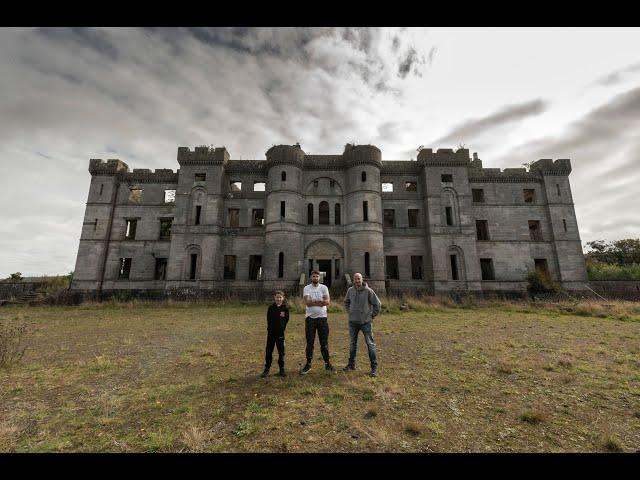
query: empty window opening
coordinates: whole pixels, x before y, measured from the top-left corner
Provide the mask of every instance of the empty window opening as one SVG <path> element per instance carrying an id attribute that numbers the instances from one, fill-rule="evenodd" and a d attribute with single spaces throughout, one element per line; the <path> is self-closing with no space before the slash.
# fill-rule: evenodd
<path id="1" fill-rule="evenodd" d="M 457 280 L 459 279 L 458 268 L 457 255 L 454 254 L 450 255 L 451 276 L 452 280 Z"/>
<path id="2" fill-rule="evenodd" d="M 127 219 L 126 222 L 125 238 L 130 240 L 135 239 L 136 235 L 137 221 L 136 219 Z"/>
<path id="3" fill-rule="evenodd" d="M 164 190 L 164 203 L 175 203 L 176 190 Z"/>
<path id="4" fill-rule="evenodd" d="M 308 267 L 309 279 L 311 276 L 311 274 L 313 270 L 313 259 L 309 259 L 308 262 Z"/>
<path id="5" fill-rule="evenodd" d="M 335 180 L 331 179 L 330 182 L 330 187 L 332 190 L 335 186 Z"/>
<path id="6" fill-rule="evenodd" d="M 477 240 L 489 240 L 488 224 L 488 220 L 476 220 L 476 226 Z"/>
<path id="7" fill-rule="evenodd" d="M 236 255 L 224 255 L 224 270 L 223 279 L 236 279 Z"/>
<path id="8" fill-rule="evenodd" d="M 493 263 L 492 259 L 480 259 L 480 263 L 481 269 L 482 280 L 495 280 L 494 270 Z"/>
<path id="9" fill-rule="evenodd" d="M 414 280 L 423 280 L 423 256 L 411 256 L 411 260 L 412 278 Z"/>
<path id="10" fill-rule="evenodd" d="M 388 193 L 393 192 L 393 183 L 382 183 L 382 192 L 384 192 Z"/>
<path id="11" fill-rule="evenodd" d="M 206 173 L 195 173 L 195 181 L 198 182 L 202 182 L 206 181 Z"/>
<path id="12" fill-rule="evenodd" d="M 242 188 L 242 182 L 238 181 L 231 181 L 230 184 L 230 191 L 233 192 L 240 192 Z"/>
<path id="13" fill-rule="evenodd" d="M 535 269 L 535 270 L 544 275 L 549 276 L 548 264 L 546 259 L 534 259 Z"/>
<path id="14" fill-rule="evenodd" d="M 99 195 L 102 196 L 104 188 L 104 184 L 101 184 L 100 189 Z"/>
<path id="15" fill-rule="evenodd" d="M 398 258 L 397 256 L 386 256 L 385 260 L 386 268 L 386 279 L 399 279 Z"/>
<path id="16" fill-rule="evenodd" d="M 336 203 L 335 206 L 334 211 L 335 209 L 335 225 L 340 225 L 341 223 L 341 205 L 338 203 Z"/>
<path id="17" fill-rule="evenodd" d="M 557 194 L 558 196 L 562 196 L 561 195 L 560 185 L 558 184 L 556 184 Z"/>
<path id="18" fill-rule="evenodd" d="M 129 200 L 130 202 L 135 203 L 140 203 L 142 200 L 142 189 L 130 189 Z"/>
<path id="19" fill-rule="evenodd" d="M 563 223 L 564 232 L 568 232 L 567 225 L 566 219 L 562 219 Z"/>
<path id="20" fill-rule="evenodd" d="M 393 209 L 385 209 L 384 212 L 384 227 L 389 228 L 393 228 L 395 225 L 395 210 Z"/>
<path id="21" fill-rule="evenodd" d="M 285 218 L 285 201 L 281 201 L 280 204 L 280 216 L 281 218 Z"/>
<path id="22" fill-rule="evenodd" d="M 418 227 L 419 211 L 418 209 L 408 209 L 408 219 L 409 227 Z"/>
<path id="23" fill-rule="evenodd" d="M 368 221 L 368 201 L 363 201 L 363 221 Z"/>
<path id="24" fill-rule="evenodd" d="M 238 209 L 228 209 L 229 217 L 229 227 L 236 228 L 240 227 L 239 222 L 240 224 L 239 219 L 240 210 Z"/>
<path id="25" fill-rule="evenodd" d="M 283 278 L 284 276 L 284 253 L 280 251 L 278 261 L 278 278 Z"/>
<path id="26" fill-rule="evenodd" d="M 452 174 L 442 174 L 441 177 L 441 182 L 446 183 L 452 183 L 453 181 L 453 179 Z"/>
<path id="27" fill-rule="evenodd" d="M 166 240 L 170 239 L 171 235 L 172 223 L 172 219 L 161 219 L 160 222 L 160 237 L 159 235 L 160 240 Z"/>
<path id="28" fill-rule="evenodd" d="M 335 262 L 335 277 L 337 280 L 340 276 L 340 261 L 339 259 L 335 259 L 334 264 Z"/>
<path id="29" fill-rule="evenodd" d="M 195 225 L 199 225 L 200 224 L 201 216 L 202 206 L 198 205 L 196 205 L 195 210 L 195 216 L 194 223 Z"/>
<path id="30" fill-rule="evenodd" d="M 485 202 L 484 189 L 472 189 L 472 198 L 474 203 L 483 203 Z"/>
<path id="31" fill-rule="evenodd" d="M 370 277 L 370 256 L 369 252 L 365 252 L 364 259 L 364 267 L 365 277 L 368 278 Z"/>
<path id="32" fill-rule="evenodd" d="M 362 171 L 361 174 L 361 180 L 362 182 L 366 182 L 366 171 Z"/>
<path id="33" fill-rule="evenodd" d="M 98 219 L 96 218 L 94 223 L 94 227 L 93 230 L 96 231 L 98 224 Z"/>
<path id="34" fill-rule="evenodd" d="M 445 206 L 446 224 L 446 225 L 451 226 L 453 225 L 453 211 L 452 207 L 447 206 L 446 208 Z"/>
<path id="35" fill-rule="evenodd" d="M 524 202 L 527 203 L 535 203 L 535 189 L 525 189 L 523 190 Z"/>
<path id="36" fill-rule="evenodd" d="M 192 253 L 190 256 L 190 269 L 189 278 L 190 280 L 194 280 L 196 279 L 197 259 L 198 255 L 196 253 Z"/>
<path id="37" fill-rule="evenodd" d="M 167 262 L 167 258 L 155 258 L 155 267 L 154 280 L 165 280 L 166 278 Z"/>
<path id="38" fill-rule="evenodd" d="M 540 221 L 538 220 L 529 220 L 528 222 L 530 237 L 531 240 L 536 241 L 541 241 L 543 240 L 540 225 Z"/>
<path id="39" fill-rule="evenodd" d="M 119 271 L 118 275 L 118 279 L 129 279 L 131 267 L 132 259 L 130 258 L 120 258 Z"/>
<path id="40" fill-rule="evenodd" d="M 417 182 L 405 182 L 405 191 L 410 192 L 417 192 Z"/>
<path id="41" fill-rule="evenodd" d="M 319 183 L 319 181 L 318 180 L 314 180 L 313 183 L 314 188 L 317 188 Z"/>
<path id="42" fill-rule="evenodd" d="M 252 216 L 252 222 L 253 226 L 263 226 L 265 222 L 264 213 L 264 209 L 253 209 Z"/>
<path id="43" fill-rule="evenodd" d="M 249 265 L 249 280 L 262 280 L 262 255 L 251 255 Z"/>
<path id="44" fill-rule="evenodd" d="M 266 187 L 266 183 L 264 182 L 254 182 L 253 189 L 255 191 L 264 192 Z"/>
<path id="45" fill-rule="evenodd" d="M 329 225 L 330 215 L 328 202 L 324 201 L 322 201 L 319 205 L 319 224 L 324 225 Z"/>
<path id="46" fill-rule="evenodd" d="M 281 174 L 281 181 L 284 182 L 285 182 L 287 178 L 286 171 L 282 171 Z"/>
<path id="47" fill-rule="evenodd" d="M 308 225 L 313 225 L 314 221 L 314 207 L 312 203 L 309 203 L 307 207 L 307 213 L 308 221 Z"/>

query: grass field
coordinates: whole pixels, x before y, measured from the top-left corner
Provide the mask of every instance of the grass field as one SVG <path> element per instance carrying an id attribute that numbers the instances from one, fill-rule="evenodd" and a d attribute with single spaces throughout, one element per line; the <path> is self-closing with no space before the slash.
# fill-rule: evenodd
<path id="1" fill-rule="evenodd" d="M 266 330 L 265 305 L 231 303 L 217 304 L 108 304 L 73 307 L 7 307 L 0 309 L 2 322 L 28 322 L 27 351 L 19 363 L 0 369 L 0 452 L 66 451 L 361 452 L 512 452 L 637 451 L 640 447 L 640 306 L 636 304 L 533 305 L 528 303 L 456 304 L 412 302 L 408 311 L 391 301 L 373 325 L 380 363 L 379 378 L 368 378 L 369 365 L 363 338 L 359 339 L 358 368 L 355 372 L 325 372 L 317 343 L 312 371 L 304 377 L 297 374 L 304 361 L 304 321 L 300 304 L 295 301 L 286 337 L 288 377 L 261 378 Z M 345 366 L 348 350 L 347 319 L 338 305 L 330 313 L 330 351 L 335 367 Z"/>

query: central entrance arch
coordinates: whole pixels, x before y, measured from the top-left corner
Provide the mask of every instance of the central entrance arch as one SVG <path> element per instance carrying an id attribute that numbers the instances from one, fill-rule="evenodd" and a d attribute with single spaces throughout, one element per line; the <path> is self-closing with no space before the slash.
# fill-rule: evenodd
<path id="1" fill-rule="evenodd" d="M 305 251 L 306 262 L 308 266 L 307 271 L 308 279 L 312 270 L 316 269 L 321 272 L 321 282 L 330 287 L 336 281 L 340 282 L 340 276 L 343 272 L 344 260 L 344 250 L 338 243 L 333 240 L 325 238 L 321 238 L 313 241 L 306 246 Z"/>

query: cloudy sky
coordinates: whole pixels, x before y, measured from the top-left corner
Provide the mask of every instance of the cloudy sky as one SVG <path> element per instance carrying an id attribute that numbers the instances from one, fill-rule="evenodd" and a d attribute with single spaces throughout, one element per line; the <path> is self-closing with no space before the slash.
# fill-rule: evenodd
<path id="1" fill-rule="evenodd" d="M 417 147 L 455 148 L 462 144 L 479 155 L 486 167 L 517 167 L 540 158 L 570 158 L 574 170 L 570 177 L 582 241 L 640 237 L 640 82 L 640 29 L 429 28 L 129 29 L 20 29 L 0 28 L 0 202 L 3 214 L 0 224 L 0 279 L 20 270 L 25 275 L 69 273 L 74 268 L 89 183 L 89 158 L 120 158 L 132 168 L 177 168 L 176 147 L 203 145 L 226 146 L 233 158 L 261 159 L 272 144 L 298 142 L 310 154 L 340 154 L 346 142 L 371 143 L 381 148 L 385 160 L 415 159 Z"/>

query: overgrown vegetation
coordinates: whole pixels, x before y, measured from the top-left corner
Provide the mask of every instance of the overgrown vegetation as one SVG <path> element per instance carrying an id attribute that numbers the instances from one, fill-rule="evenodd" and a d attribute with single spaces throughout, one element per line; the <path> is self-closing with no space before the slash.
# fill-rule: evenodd
<path id="1" fill-rule="evenodd" d="M 589 279 L 594 281 L 603 280 L 621 280 L 640 281 L 640 264 L 621 265 L 604 263 L 594 260 L 587 260 L 586 264 L 588 276 Z"/>
<path id="2" fill-rule="evenodd" d="M 533 270 L 528 272 L 526 277 L 528 293 L 533 296 L 544 294 L 556 294 L 562 291 L 561 287 L 557 282 L 553 281 L 549 275 L 545 272 L 542 272 L 538 270 Z"/>
<path id="3" fill-rule="evenodd" d="M 585 255 L 588 276 L 590 280 L 625 280 L 640 281 L 640 239 L 623 239 L 610 242 L 599 240 L 588 242 L 587 245 L 590 249 Z"/>
<path id="4" fill-rule="evenodd" d="M 24 355 L 26 348 L 25 339 L 28 327 L 26 322 L 17 317 L 12 319 L 4 318 L 0 318 L 0 368 L 5 367 L 18 362 Z"/>

